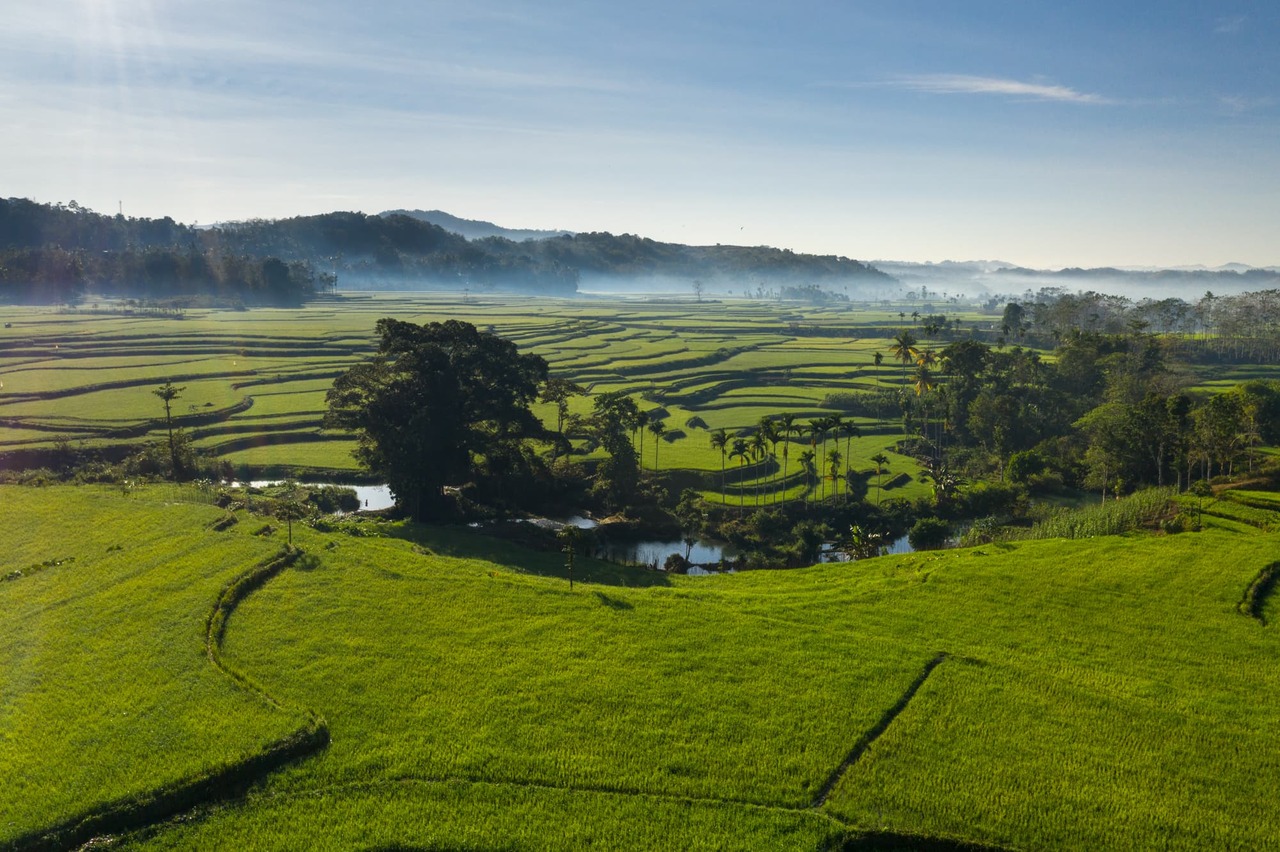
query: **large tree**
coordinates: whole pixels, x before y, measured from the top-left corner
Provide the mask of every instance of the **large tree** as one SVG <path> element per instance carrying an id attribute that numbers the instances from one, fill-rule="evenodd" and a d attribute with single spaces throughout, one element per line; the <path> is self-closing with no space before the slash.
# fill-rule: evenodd
<path id="1" fill-rule="evenodd" d="M 399 505 L 421 521 L 438 515 L 443 506 L 444 485 L 467 482 L 487 455 L 508 452 L 525 439 L 544 437 L 544 428 L 529 409 L 547 375 L 547 364 L 540 356 L 519 353 L 515 344 L 458 320 L 420 325 L 384 318 L 375 325 L 380 339 L 377 355 L 340 375 L 327 395 L 326 425 L 356 432 L 360 443 L 354 455 L 366 468 L 385 477 Z"/>

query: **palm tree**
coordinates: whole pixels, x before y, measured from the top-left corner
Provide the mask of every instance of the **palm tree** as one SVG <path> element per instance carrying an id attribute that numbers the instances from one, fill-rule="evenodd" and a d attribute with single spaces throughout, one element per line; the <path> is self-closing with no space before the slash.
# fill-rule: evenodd
<path id="1" fill-rule="evenodd" d="M 922 397 L 935 387 L 934 378 L 928 367 L 922 365 L 916 368 L 915 376 L 916 380 L 914 386 L 917 397 Z M 928 414 L 928 403 L 926 397 L 922 402 L 922 414 L 921 433 L 925 441 L 929 441 L 928 430 L 929 423 Z"/>
<path id="2" fill-rule="evenodd" d="M 851 441 L 853 437 L 861 437 L 861 433 L 859 427 L 851 421 L 846 421 L 839 424 L 839 432 L 846 438 L 845 459 L 846 487 L 846 502 L 848 497 L 847 480 L 849 469 L 851 462 Z"/>
<path id="3" fill-rule="evenodd" d="M 828 473 L 833 483 L 833 495 L 838 501 L 839 495 L 839 480 L 840 464 L 843 459 L 843 456 L 837 446 L 826 453 Z"/>
<path id="4" fill-rule="evenodd" d="M 637 409 L 631 419 L 632 437 L 633 442 L 638 448 L 638 464 L 641 469 L 643 468 L 643 432 L 649 422 L 649 413 Z"/>
<path id="5" fill-rule="evenodd" d="M 933 375 L 927 366 L 920 365 L 915 372 L 915 386 L 916 395 L 920 396 L 927 392 L 932 390 L 935 386 L 935 381 Z"/>
<path id="6" fill-rule="evenodd" d="M 784 411 L 779 417 L 777 430 L 783 442 L 783 452 L 784 466 L 783 479 L 783 490 L 782 494 L 784 505 L 787 497 L 787 471 L 789 459 L 789 452 L 790 438 L 796 431 L 796 415 Z"/>
<path id="7" fill-rule="evenodd" d="M 762 439 L 770 444 L 770 457 L 776 459 L 777 451 L 777 445 L 781 439 L 781 435 L 777 423 L 772 419 L 768 417 L 762 417 L 759 422 L 759 433 L 762 437 Z"/>
<path id="8" fill-rule="evenodd" d="M 877 505 L 879 505 L 881 500 L 881 484 L 883 467 L 887 465 L 889 458 L 880 452 L 869 459 L 876 464 L 877 486 Z"/>
<path id="9" fill-rule="evenodd" d="M 826 417 L 826 430 L 836 441 L 837 449 L 842 428 L 845 422 L 843 416 L 836 414 Z M 823 449 L 825 455 L 825 439 L 826 435 L 824 435 Z"/>
<path id="10" fill-rule="evenodd" d="M 809 483 L 810 491 L 812 488 L 812 478 L 815 470 L 814 461 L 817 454 L 811 449 L 803 451 L 797 459 L 802 466 L 809 478 Z M 802 503 L 806 498 L 802 494 Z"/>
<path id="11" fill-rule="evenodd" d="M 667 432 L 664 421 L 654 418 L 649 422 L 648 427 L 649 431 L 654 435 L 655 439 L 654 468 L 656 473 L 659 468 L 659 446 L 661 438 Z"/>
<path id="12" fill-rule="evenodd" d="M 890 348 L 890 354 L 903 365 L 903 382 L 906 382 L 906 372 L 908 365 L 914 362 L 918 356 L 916 345 L 917 341 L 910 331 L 904 329 L 898 332 L 893 339 L 893 344 Z"/>
<path id="13" fill-rule="evenodd" d="M 814 458 L 821 459 L 821 450 L 818 446 L 820 442 L 825 443 L 827 423 L 826 418 L 816 418 L 810 420 L 808 424 L 808 429 L 810 437 L 810 451 L 814 453 Z"/>
<path id="14" fill-rule="evenodd" d="M 728 453 L 729 457 L 738 458 L 740 461 L 740 472 L 745 465 L 746 460 L 749 454 L 749 450 L 746 441 L 740 438 L 733 439 L 731 452 Z M 745 491 L 741 483 L 742 477 L 740 476 L 739 484 L 740 494 L 740 515 L 745 506 Z"/>
<path id="15" fill-rule="evenodd" d="M 720 451 L 722 458 L 722 470 L 721 481 L 722 503 L 727 503 L 727 495 L 725 491 L 725 465 L 728 442 L 728 436 L 725 429 L 721 428 L 712 432 L 710 436 L 711 447 Z"/>
<path id="16" fill-rule="evenodd" d="M 758 464 L 763 458 L 765 454 L 767 445 L 767 441 L 761 431 L 756 431 L 748 440 L 751 458 Z M 757 468 L 753 489 L 755 493 L 755 500 L 757 507 L 760 502 L 760 472 Z"/>

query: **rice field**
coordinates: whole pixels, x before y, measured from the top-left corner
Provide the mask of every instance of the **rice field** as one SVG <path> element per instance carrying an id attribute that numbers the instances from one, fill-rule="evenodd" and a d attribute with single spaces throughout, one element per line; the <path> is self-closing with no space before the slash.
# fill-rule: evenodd
<path id="1" fill-rule="evenodd" d="M 876 305 L 821 308 L 743 300 L 695 304 L 690 300 L 532 299 L 383 294 L 335 297 L 297 310 L 191 310 L 182 319 L 0 306 L 0 460 L 24 451 L 29 459 L 58 445 L 85 450 L 123 449 L 165 436 L 163 405 L 150 391 L 167 381 L 184 389 L 173 410 L 176 424 L 188 430 L 196 447 L 228 459 L 248 476 L 263 472 L 340 476 L 356 473 L 350 437 L 321 430 L 326 392 L 335 376 L 374 351 L 373 324 L 384 315 L 415 322 L 462 319 L 498 333 L 548 360 L 553 374 L 577 381 L 593 394 L 623 390 L 634 395 L 642 408 L 664 418 L 668 433 L 656 454 L 646 445 L 644 466 L 700 472 L 702 491 L 713 499 L 740 500 L 738 487 L 719 491 L 720 453 L 710 446 L 710 432 L 723 428 L 734 436 L 752 431 L 761 418 L 792 412 L 801 422 L 839 412 L 821 405 L 829 393 L 902 386 L 902 371 L 888 356 L 889 336 L 912 321 Z M 863 433 L 847 466 L 866 474 L 876 453 L 892 451 L 902 425 L 863 417 L 855 421 Z M 895 457 L 893 471 L 904 474 L 886 496 L 914 498 L 928 493 L 914 461 Z M 779 464 L 771 464 L 756 487 L 799 496 L 811 487 L 793 474 L 784 482 Z M 588 415 L 591 397 L 573 399 L 570 410 Z M 792 459 L 809 446 L 806 439 L 793 438 Z M 554 407 L 541 405 L 538 412 L 553 425 Z"/>
<path id="2" fill-rule="evenodd" d="M 964 842 L 999 849 L 1265 849 L 1280 837 L 1280 755 L 1273 746 L 1280 705 L 1275 628 L 1240 608 L 1241 597 L 1276 558 L 1278 534 L 1261 530 L 1021 541 L 785 571 L 685 578 L 580 559 L 570 591 L 559 554 L 531 552 L 466 530 L 379 523 L 367 538 L 295 525 L 295 541 L 308 554 L 249 588 L 221 623 L 211 616 L 235 581 L 277 555 L 280 544 L 247 515 L 231 527 L 196 488 L 0 487 L 0 535 L 20 576 L 0 581 L 0 776 L 0 849 L 97 809 L 118 808 L 255 755 L 320 719 L 331 738 L 231 794 L 120 837 L 117 848 L 713 849 L 960 848 Z"/>

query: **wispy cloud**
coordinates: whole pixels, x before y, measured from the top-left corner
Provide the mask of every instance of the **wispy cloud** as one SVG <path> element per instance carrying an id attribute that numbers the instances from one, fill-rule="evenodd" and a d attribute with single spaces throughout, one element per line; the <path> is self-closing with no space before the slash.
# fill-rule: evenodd
<path id="1" fill-rule="evenodd" d="M 1219 105 L 1227 112 L 1232 115 L 1240 115 L 1271 107 L 1276 104 L 1276 99 L 1272 97 L 1249 97 L 1241 95 L 1220 95 L 1218 99 Z"/>
<path id="2" fill-rule="evenodd" d="M 1098 94 L 1083 92 L 1066 86 L 1036 82 L 1029 82 L 1011 79 L 957 74 L 932 74 L 928 75 L 911 75 L 895 78 L 883 84 L 917 91 L 935 94 L 991 95 L 1036 101 L 1049 101 L 1085 104 L 1107 104 L 1113 101 Z"/>
<path id="3" fill-rule="evenodd" d="M 1228 16 L 1217 18 L 1214 26 L 1214 33 L 1227 35 L 1238 33 L 1242 31 L 1247 21 L 1247 17 L 1242 15 Z"/>

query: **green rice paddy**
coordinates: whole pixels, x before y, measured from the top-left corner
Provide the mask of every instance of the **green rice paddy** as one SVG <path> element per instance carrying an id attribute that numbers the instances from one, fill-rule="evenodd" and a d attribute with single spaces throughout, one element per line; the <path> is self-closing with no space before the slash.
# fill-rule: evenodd
<path id="1" fill-rule="evenodd" d="M 185 389 L 173 408 L 177 422 L 189 431 L 197 447 L 224 457 L 250 475 L 266 470 L 317 476 L 354 474 L 350 437 L 321 430 L 326 392 L 335 376 L 374 351 L 373 324 L 384 315 L 417 322 L 458 318 L 495 331 L 547 359 L 553 374 L 574 380 L 594 394 L 622 390 L 636 395 L 643 409 L 663 413 L 668 431 L 655 461 L 662 470 L 719 471 L 721 456 L 710 444 L 710 432 L 724 427 L 732 436 L 754 428 L 760 419 L 791 411 L 802 422 L 837 412 L 821 405 L 829 393 L 902 386 L 902 371 L 888 356 L 889 338 L 903 325 L 896 313 L 869 306 L 832 310 L 740 300 L 695 304 L 688 300 L 519 299 L 373 295 L 341 297 L 296 310 L 191 310 L 182 319 L 13 307 L 0 308 L 6 326 L 0 336 L 0 453 L 48 449 L 62 441 L 73 448 L 93 449 L 162 439 L 164 411 L 151 390 L 168 380 Z M 892 449 L 902 430 L 897 421 L 855 420 L 865 437 L 857 441 L 848 467 L 864 474 L 875 468 L 869 457 Z M 752 472 L 752 487 L 797 497 L 809 489 L 793 458 L 809 444 L 797 436 L 786 483 L 777 463 Z M 894 456 L 891 470 L 908 475 L 887 493 L 911 499 L 928 493 L 914 461 Z M 740 500 L 743 495 L 731 476 L 722 494 L 718 476 L 707 475 L 700 489 L 713 499 Z M 572 411 L 590 413 L 590 397 L 572 400 Z M 652 444 L 645 448 L 645 467 L 655 467 Z M 552 423 L 555 409 L 544 405 L 539 412 Z"/>
<path id="2" fill-rule="evenodd" d="M 253 755 L 320 718 L 332 740 L 240 792 L 125 837 L 122 848 L 749 849 L 912 848 L 930 838 L 1013 849 L 1263 849 L 1280 837 L 1280 756 L 1273 747 L 1280 706 L 1277 633 L 1240 609 L 1241 595 L 1274 558 L 1280 538 L 1260 530 L 1009 543 L 789 571 L 698 577 L 668 576 L 579 559 L 576 587 L 570 592 L 557 554 L 532 553 L 465 530 L 383 524 L 374 539 L 295 527 L 295 540 L 310 554 L 251 591 L 227 617 L 217 668 L 206 653 L 206 624 L 223 588 L 280 547 L 249 518 L 218 532 L 221 513 L 192 490 L 157 487 L 127 495 L 103 487 L 0 488 L 9 564 L 39 568 L 0 584 L 0 657 L 7 680 L 0 712 L 0 848 L 104 805 L 121 804 Z"/>
<path id="3" fill-rule="evenodd" d="M 282 556 L 280 534 L 241 510 L 235 524 L 194 486 L 0 488 L 0 848 L 75 848 L 104 833 L 121 849 L 818 850 L 841 849 L 1267 849 L 1280 847 L 1280 679 L 1275 570 L 1280 542 L 1280 496 L 1249 489 L 1176 499 L 1204 530 L 1171 535 L 1102 536 L 1075 517 L 1072 535 L 805 568 L 701 577 L 673 576 L 579 558 L 571 591 L 558 553 L 530 552 L 469 530 L 374 522 L 324 532 L 296 523 L 293 536 L 306 555 Z M 131 446 L 163 435 L 163 409 L 151 390 L 168 380 L 186 388 L 174 411 L 198 444 L 245 468 L 354 474 L 351 437 L 320 429 L 325 393 L 334 375 L 371 353 L 376 319 L 467 320 L 507 336 L 594 392 L 625 390 L 665 419 L 669 436 L 644 438 L 645 467 L 696 472 L 712 500 L 805 494 L 794 441 L 785 483 L 780 462 L 739 470 L 709 444 L 712 429 L 750 430 L 762 416 L 824 417 L 827 393 L 901 385 L 887 340 L 903 323 L 894 309 L 809 309 L 751 302 L 522 300 L 371 296 L 328 301 L 297 311 L 190 311 L 184 320 L 0 307 L 0 454 L 55 446 Z M 925 494 L 913 461 L 892 452 L 900 424 L 862 417 L 849 451 L 856 471 L 886 451 L 885 497 Z"/>

